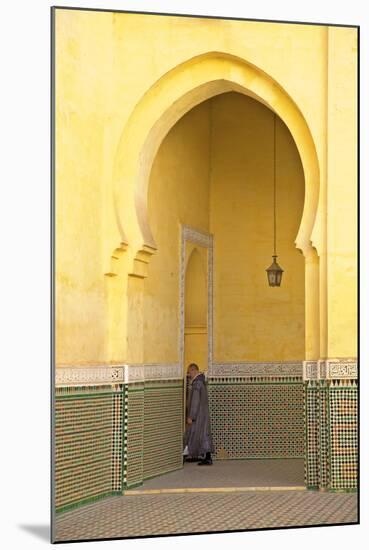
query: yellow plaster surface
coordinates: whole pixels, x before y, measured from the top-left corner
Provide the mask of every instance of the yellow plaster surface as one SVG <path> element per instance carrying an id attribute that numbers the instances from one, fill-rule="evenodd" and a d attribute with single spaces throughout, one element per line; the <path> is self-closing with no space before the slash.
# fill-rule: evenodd
<path id="1" fill-rule="evenodd" d="M 226 94 L 212 100 L 211 213 L 210 229 L 214 236 L 214 309 L 214 356 L 216 361 L 269 360 L 293 360 L 304 357 L 305 339 L 304 312 L 304 257 L 294 244 L 302 212 L 304 197 L 304 183 L 301 162 L 291 135 L 283 123 L 277 118 L 276 133 L 277 246 L 278 261 L 284 270 L 281 288 L 268 287 L 265 269 L 272 263 L 273 245 L 273 113 L 255 100 L 236 94 Z"/>
<path id="2" fill-rule="evenodd" d="M 356 83 L 357 29 L 111 13 L 56 9 L 56 364 L 105 364 L 133 361 L 169 362 L 178 360 L 179 222 L 215 233 L 215 348 L 218 358 L 299 358 L 316 356 L 349 357 L 356 355 Z M 274 109 L 283 121 L 278 126 L 282 145 L 280 232 L 287 239 L 279 245 L 281 265 L 286 270 L 281 289 L 268 289 L 256 276 L 268 265 L 271 254 L 266 232 L 271 209 L 265 202 L 270 181 L 269 134 L 252 136 L 251 128 L 267 127 L 272 118 L 266 108 Z M 186 112 L 210 97 L 233 90 L 261 100 L 249 118 L 225 108 L 229 97 L 223 95 L 211 100 L 220 107 L 211 118 L 209 102 L 200 105 L 183 118 Z M 230 145 L 220 129 L 212 142 L 210 121 L 224 130 L 233 119 L 238 131 Z M 319 257 L 304 268 L 304 257 L 295 247 L 294 240 L 308 259 L 312 240 Z M 240 205 L 243 199 L 255 207 L 247 218 Z M 238 157 L 241 147 L 247 144 L 244 159 Z M 241 172 L 251 185 L 241 186 Z M 279 330 L 274 320 L 281 315 Z M 264 154 L 255 145 L 262 142 Z"/>

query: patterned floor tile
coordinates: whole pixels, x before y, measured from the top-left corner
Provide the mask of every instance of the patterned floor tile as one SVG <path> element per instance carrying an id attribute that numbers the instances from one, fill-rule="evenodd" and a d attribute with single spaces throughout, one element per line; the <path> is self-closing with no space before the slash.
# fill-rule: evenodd
<path id="1" fill-rule="evenodd" d="M 244 493 L 166 494 L 155 495 L 115 496 L 57 515 L 55 530 L 55 541 L 68 541 L 88 539 L 133 537 L 157 535 L 210 532 L 275 527 L 353 523 L 357 522 L 357 493 L 321 493 L 313 491 L 291 491 L 249 492 Z"/>

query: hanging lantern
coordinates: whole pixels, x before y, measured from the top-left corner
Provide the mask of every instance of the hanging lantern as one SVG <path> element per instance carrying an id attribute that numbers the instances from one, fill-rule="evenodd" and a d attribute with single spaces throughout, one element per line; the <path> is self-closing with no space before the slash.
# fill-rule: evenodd
<path id="1" fill-rule="evenodd" d="M 283 270 L 276 261 L 277 256 L 273 255 L 273 263 L 266 269 L 268 278 L 269 286 L 280 286 L 283 272 Z"/>
<path id="2" fill-rule="evenodd" d="M 282 278 L 283 270 L 279 265 L 276 260 L 277 256 L 276 251 L 276 116 L 274 113 L 274 255 L 272 256 L 273 260 L 272 264 L 266 269 L 268 280 L 269 286 L 280 286 Z"/>

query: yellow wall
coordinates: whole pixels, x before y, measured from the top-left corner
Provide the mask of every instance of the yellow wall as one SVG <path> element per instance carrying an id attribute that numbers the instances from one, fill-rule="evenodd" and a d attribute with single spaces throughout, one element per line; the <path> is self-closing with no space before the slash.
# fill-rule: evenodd
<path id="1" fill-rule="evenodd" d="M 181 63 L 208 52 L 220 52 L 244 60 L 275 80 L 294 101 L 310 129 L 319 163 L 321 193 L 314 237 L 319 243 L 320 327 L 320 350 L 331 357 L 356 355 L 356 228 L 355 205 L 356 166 L 356 29 L 112 13 L 56 9 L 56 364 L 99 364 L 132 360 L 148 360 L 158 341 L 156 323 L 165 331 L 166 339 L 157 350 L 154 361 L 165 362 L 177 360 L 178 313 L 174 298 L 178 293 L 178 272 L 171 260 L 178 244 L 178 226 L 162 247 L 164 232 L 178 220 L 207 230 L 209 221 L 203 207 L 209 199 L 205 181 L 209 126 L 208 107 L 199 106 L 195 132 L 185 117 L 179 124 L 183 127 L 182 138 L 176 138 L 176 129 L 165 145 L 168 155 L 159 153 L 152 171 L 151 183 L 154 190 L 162 166 L 167 175 L 167 210 L 152 193 L 150 209 L 160 214 L 151 227 L 159 248 L 149 264 L 149 277 L 142 283 L 127 280 L 137 250 L 135 206 L 122 185 L 116 183 L 116 175 L 128 161 L 129 147 L 120 152 L 118 166 L 116 162 L 121 140 L 134 109 L 158 80 Z M 298 261 L 298 252 L 279 248 L 281 263 L 285 269 L 283 289 L 266 289 L 274 299 L 262 301 L 272 317 L 282 311 L 282 326 L 288 327 L 296 338 L 304 334 L 301 326 L 290 326 L 286 303 L 295 303 L 292 317 L 301 319 L 301 269 L 293 283 L 291 278 Z M 224 320 L 219 319 L 219 311 L 224 312 L 226 304 L 219 302 L 215 330 L 221 332 L 222 323 L 226 323 L 224 334 L 218 334 L 216 359 L 227 358 L 227 342 L 231 342 L 237 356 L 257 356 L 260 339 L 247 310 L 239 310 L 251 330 L 245 337 L 229 310 Z M 253 301 L 241 275 L 245 267 L 244 248 L 248 241 L 238 241 L 238 253 L 230 253 L 224 242 L 217 243 L 231 262 L 233 268 L 219 268 L 219 273 L 228 273 L 245 299 Z M 260 288 L 254 278 L 270 261 L 270 246 L 260 237 L 256 261 L 255 273 L 247 272 L 259 297 Z M 301 357 L 301 339 L 286 351 L 286 342 L 273 336 L 275 355 Z M 160 276 L 164 290 L 160 310 L 155 305 L 154 288 Z M 129 143 L 139 142 L 143 126 L 137 125 L 131 130 Z M 142 121 L 154 119 L 161 114 L 154 108 L 152 112 L 142 112 Z M 225 167 L 218 160 L 214 178 L 225 178 Z M 266 328 L 266 315 L 259 309 L 257 326 Z M 243 218 L 239 232 L 253 226 L 252 220 Z M 195 75 L 192 69 L 184 77 L 189 88 Z M 285 229 L 292 239 L 297 217 L 293 217 L 292 225 Z M 132 321 L 132 307 L 145 308 Z M 236 171 L 231 173 L 236 191 L 240 193 Z M 164 98 L 172 91 L 160 87 L 159 98 Z M 140 318 L 145 324 L 135 336 L 132 325 L 140 326 Z M 214 195 L 210 198 L 215 209 L 217 184 L 214 179 Z M 224 58 L 213 61 L 216 66 L 227 66 Z M 134 174 L 125 180 L 133 187 L 136 183 Z M 280 127 L 282 138 L 288 140 L 287 133 Z M 231 212 L 230 199 L 224 206 Z M 260 161 L 260 173 L 267 169 Z M 214 147 L 222 145 L 221 135 Z M 182 173 L 176 173 L 177 160 Z M 188 199 L 195 190 L 195 200 Z M 107 278 L 109 272 L 118 274 Z"/>
<path id="2" fill-rule="evenodd" d="M 105 164 L 104 151 L 106 110 L 105 106 L 106 90 L 103 84 L 111 69 L 106 58 L 108 45 L 104 40 L 111 18 L 105 15 L 86 18 L 82 13 L 60 11 L 56 19 L 56 157 L 55 172 L 56 248 L 56 364 L 99 364 L 107 361 L 108 329 L 106 283 L 101 269 L 103 262 L 102 238 L 104 210 L 101 206 L 104 202 L 104 180 Z M 94 67 L 98 69 L 98 79 Z"/>
<path id="3" fill-rule="evenodd" d="M 294 143 L 284 124 L 278 118 L 276 123 L 277 173 L 277 251 L 279 264 L 285 270 L 280 288 L 269 288 L 265 269 L 272 263 L 273 243 L 273 113 L 256 101 L 237 94 L 226 94 L 212 100 L 211 191 L 211 231 L 214 235 L 214 353 L 215 361 L 262 360 L 289 360 L 304 358 L 304 257 L 293 245 L 301 217 L 304 197 L 304 185 L 301 163 Z"/>
<path id="4" fill-rule="evenodd" d="M 189 253 L 185 277 L 185 306 L 184 367 L 185 372 L 190 363 L 196 363 L 199 367 L 200 371 L 207 371 L 208 365 L 208 322 L 207 318 L 208 312 L 208 274 L 207 270 L 208 260 L 208 249 L 198 246 L 194 246 L 191 242 L 186 242 L 186 248 Z"/>
<path id="5" fill-rule="evenodd" d="M 208 275 L 207 272 L 207 249 L 196 246 L 192 251 L 186 267 L 185 284 L 185 326 L 189 327 L 198 326 L 207 326 L 207 312 L 208 308 L 207 291 L 208 293 L 207 284 Z"/>
<path id="6" fill-rule="evenodd" d="M 158 253 L 152 257 L 145 282 L 144 331 L 145 362 L 178 362 L 179 311 L 180 226 L 181 222 L 208 232 L 209 214 L 209 105 L 202 104 L 183 117 L 165 138 L 155 160 L 151 174 L 149 190 L 149 217 L 152 230 L 158 246 Z"/>
<path id="7" fill-rule="evenodd" d="M 329 77 L 328 100 L 328 147 L 327 235 L 328 247 L 327 285 L 328 311 L 328 338 L 327 353 L 328 357 L 355 357 L 357 353 L 357 204 L 357 86 L 356 78 L 357 74 L 357 31 L 352 29 L 329 28 L 329 54 L 328 71 Z"/>
<path id="8" fill-rule="evenodd" d="M 301 163 L 294 143 L 284 124 L 277 120 L 277 149 L 278 251 L 281 264 L 285 271 L 281 288 L 269 288 L 265 270 L 270 265 L 273 248 L 273 113 L 261 104 L 240 94 L 230 93 L 209 100 L 188 113 L 172 130 L 163 142 L 155 161 L 149 187 L 149 213 L 155 239 L 158 243 L 158 252 L 151 261 L 145 285 L 145 361 L 150 362 L 178 360 L 178 312 L 179 306 L 178 275 L 180 251 L 179 222 L 205 230 L 210 217 L 210 230 L 214 235 L 214 341 L 216 361 L 262 360 L 291 360 L 304 358 L 304 258 L 294 245 L 303 207 L 304 185 Z M 204 325 L 204 299 L 206 295 L 206 260 L 200 261 L 200 252 L 194 250 L 188 262 L 186 278 L 186 339 L 185 362 L 199 360 L 202 364 L 206 359 L 206 333 L 199 327 Z M 197 272 L 205 269 L 202 278 Z"/>
<path id="9" fill-rule="evenodd" d="M 200 326 L 202 327 L 195 327 L 185 328 L 185 338 L 184 361 L 183 368 L 185 374 L 189 364 L 193 363 L 197 364 L 201 372 L 206 372 L 208 369 L 208 335 L 206 327 Z"/>

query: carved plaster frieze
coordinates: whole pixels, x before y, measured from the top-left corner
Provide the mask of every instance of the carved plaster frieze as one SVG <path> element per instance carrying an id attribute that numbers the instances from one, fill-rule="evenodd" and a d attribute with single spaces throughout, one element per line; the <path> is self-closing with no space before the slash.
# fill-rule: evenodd
<path id="1" fill-rule="evenodd" d="M 213 363 L 209 368 L 209 378 L 217 378 L 234 377 L 241 378 L 262 377 L 273 378 L 296 377 L 302 377 L 303 371 L 303 366 L 302 361 L 298 362 L 252 362 L 222 363 Z"/>
<path id="2" fill-rule="evenodd" d="M 129 364 L 124 365 L 124 379 L 126 384 L 150 381 L 161 381 L 182 379 L 183 375 L 180 364 L 174 363 L 167 364 L 161 363 L 152 363 L 150 364 Z"/>
<path id="3" fill-rule="evenodd" d="M 332 379 L 356 379 L 358 376 L 358 372 L 357 359 L 327 359 L 326 364 L 327 378 Z"/>
<path id="4" fill-rule="evenodd" d="M 303 380 L 317 380 L 318 378 L 318 362 L 316 361 L 303 361 Z"/>
<path id="5" fill-rule="evenodd" d="M 180 364 L 145 364 L 144 369 L 144 381 L 165 380 L 172 380 L 183 379 L 183 373 Z"/>
<path id="6" fill-rule="evenodd" d="M 184 378 L 180 364 L 161 364 L 138 364 L 124 365 L 109 367 L 67 367 L 57 368 L 55 374 L 55 383 L 56 387 L 81 386 L 110 385 L 120 383 L 124 384 L 136 383 L 155 380 L 174 380 Z"/>
<path id="7" fill-rule="evenodd" d="M 304 361 L 304 374 L 303 376 L 304 380 L 345 380 L 356 379 L 358 376 L 357 359 L 353 358 L 338 358 L 334 359 L 326 359 L 314 361 Z"/>
<path id="8" fill-rule="evenodd" d="M 125 382 L 126 384 L 133 383 L 144 382 L 145 378 L 144 377 L 144 365 L 142 364 L 134 364 L 128 365 L 127 363 L 125 366 L 124 364 L 125 378 Z"/>
<path id="9" fill-rule="evenodd" d="M 124 383 L 124 368 L 121 366 L 105 367 L 107 366 L 95 367 L 79 367 L 64 367 L 56 368 L 55 373 L 55 384 L 57 387 L 70 386 L 82 386 L 105 385 L 120 383 Z"/>
<path id="10" fill-rule="evenodd" d="M 317 363 L 318 371 L 317 369 L 317 374 L 318 378 L 322 380 L 326 380 L 327 378 L 327 364 L 325 360 L 318 360 Z"/>

